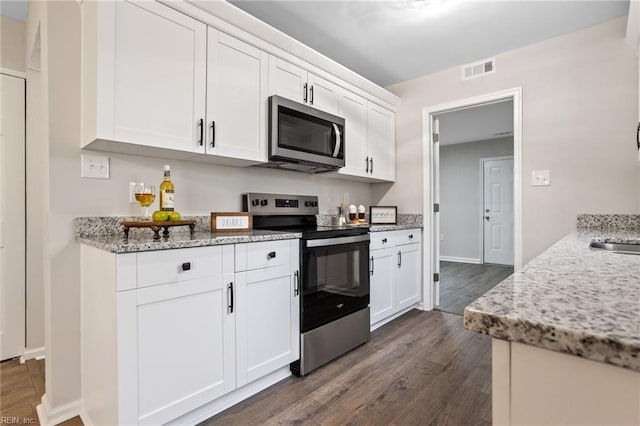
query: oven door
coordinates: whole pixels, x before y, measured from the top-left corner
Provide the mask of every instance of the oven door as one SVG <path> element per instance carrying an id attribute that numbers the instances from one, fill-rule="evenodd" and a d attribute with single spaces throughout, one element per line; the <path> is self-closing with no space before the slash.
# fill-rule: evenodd
<path id="1" fill-rule="evenodd" d="M 303 332 L 311 330 L 366 307 L 369 305 L 369 234 L 329 238 L 303 240 L 301 273 L 302 297 L 301 327 Z"/>

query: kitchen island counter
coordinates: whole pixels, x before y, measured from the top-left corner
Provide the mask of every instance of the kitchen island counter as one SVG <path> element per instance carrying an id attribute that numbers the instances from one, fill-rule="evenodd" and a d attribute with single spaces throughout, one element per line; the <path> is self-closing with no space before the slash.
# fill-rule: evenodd
<path id="1" fill-rule="evenodd" d="M 611 242 L 640 242 L 640 233 L 637 229 L 617 230 L 580 229 L 561 240 L 467 307 L 464 314 L 464 325 L 467 330 L 490 335 L 495 338 L 555 351 L 640 372 L 640 256 L 621 254 L 590 249 L 589 244 L 592 239 Z"/>

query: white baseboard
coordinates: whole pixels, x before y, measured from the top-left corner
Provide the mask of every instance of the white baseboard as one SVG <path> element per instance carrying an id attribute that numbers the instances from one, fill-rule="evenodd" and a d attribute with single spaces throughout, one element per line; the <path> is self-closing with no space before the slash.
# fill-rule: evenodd
<path id="1" fill-rule="evenodd" d="M 371 332 L 390 322 L 399 317 L 405 314 L 413 309 L 417 309 L 424 310 L 424 307 L 421 301 L 415 304 L 396 313 L 376 323 L 371 325 L 370 330 Z"/>
<path id="2" fill-rule="evenodd" d="M 478 264 L 482 264 L 482 263 L 481 259 L 475 258 L 470 258 L 451 256 L 440 256 L 440 260 L 443 261 L 462 263 Z"/>
<path id="3" fill-rule="evenodd" d="M 38 348 L 30 349 L 26 350 L 20 358 L 20 363 L 23 364 L 28 360 L 33 359 L 38 359 L 36 360 L 44 359 L 45 355 L 45 349 L 44 347 L 40 347 Z"/>
<path id="4" fill-rule="evenodd" d="M 39 421 L 42 426 L 53 426 L 80 415 L 81 401 L 77 400 L 53 409 L 52 408 L 49 402 L 46 394 L 42 396 L 41 403 L 36 408 Z"/>
<path id="5" fill-rule="evenodd" d="M 246 385 L 205 405 L 169 422 L 168 425 L 195 425 L 219 413 L 277 383 L 292 375 L 288 365 L 272 373 Z"/>

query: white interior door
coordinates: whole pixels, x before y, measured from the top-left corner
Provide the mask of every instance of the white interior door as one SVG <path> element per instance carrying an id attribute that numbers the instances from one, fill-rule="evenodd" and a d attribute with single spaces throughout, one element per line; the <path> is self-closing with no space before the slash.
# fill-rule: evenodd
<path id="1" fill-rule="evenodd" d="M 433 133 L 432 137 L 433 145 L 433 169 L 432 173 L 433 179 L 433 185 L 432 190 L 434 206 L 432 206 L 433 216 L 433 223 L 432 238 L 433 249 L 432 268 L 434 275 L 439 277 L 440 273 L 440 215 L 439 211 L 440 199 L 440 172 L 439 139 L 440 135 L 439 128 L 439 117 L 433 117 Z M 434 306 L 440 305 L 440 280 L 435 280 L 434 277 L 429 277 L 434 283 Z M 437 203 L 438 209 L 434 208 Z"/>
<path id="2" fill-rule="evenodd" d="M 514 261 L 514 202 L 513 198 L 514 180 L 514 163 L 512 158 L 508 159 L 488 160 L 483 162 L 483 216 L 484 228 L 483 232 L 484 256 L 484 263 L 513 265 Z"/>
<path id="3" fill-rule="evenodd" d="M 0 116 L 0 296 L 0 361 L 24 354 L 25 346 L 25 83 L 24 79 L 2 74 L 0 84 L 1 111 Z"/>

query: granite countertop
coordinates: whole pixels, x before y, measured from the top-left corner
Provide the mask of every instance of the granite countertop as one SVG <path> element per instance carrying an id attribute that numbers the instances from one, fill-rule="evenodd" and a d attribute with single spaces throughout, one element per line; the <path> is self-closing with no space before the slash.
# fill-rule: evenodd
<path id="1" fill-rule="evenodd" d="M 300 238 L 302 234 L 298 233 L 253 230 L 249 232 L 225 233 L 195 232 L 193 236 L 188 233 L 174 233 L 167 239 L 162 238 L 158 241 L 153 241 L 151 232 L 145 235 L 140 233 L 129 238 L 125 241 L 122 234 L 114 235 L 79 236 L 75 239 L 81 243 L 114 253 L 127 253 L 171 249 L 198 247 L 229 244 L 279 240 Z"/>
<path id="2" fill-rule="evenodd" d="M 397 230 L 410 229 L 423 228 L 422 224 L 412 223 L 414 224 L 407 224 L 385 225 L 370 225 L 369 229 L 371 233 L 372 232 L 394 231 Z"/>
<path id="3" fill-rule="evenodd" d="M 464 313 L 464 325 L 466 329 L 501 339 L 521 343 L 585 358 L 640 372 L 640 256 L 593 250 L 588 247 L 591 240 L 640 243 L 640 229 L 585 228 L 568 235 L 467 307 Z"/>

